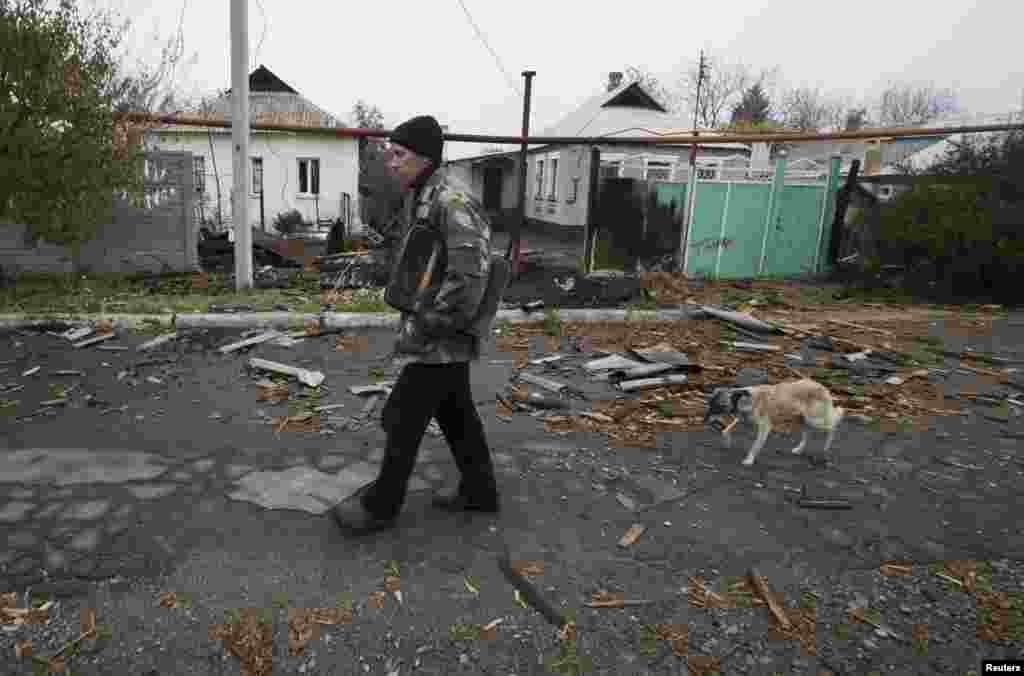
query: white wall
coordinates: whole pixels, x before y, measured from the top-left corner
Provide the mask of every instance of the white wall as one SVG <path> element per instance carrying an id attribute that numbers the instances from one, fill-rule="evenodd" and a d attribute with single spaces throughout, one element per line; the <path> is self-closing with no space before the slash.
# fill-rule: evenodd
<path id="1" fill-rule="evenodd" d="M 319 215 L 321 219 L 334 219 L 340 216 L 342 192 L 350 195 L 353 232 L 360 231 L 358 181 L 359 168 L 357 139 L 281 132 L 257 132 L 251 136 L 249 151 L 250 157 L 262 157 L 263 173 L 265 230 L 275 234 L 272 223 L 279 213 L 296 208 L 309 223 L 316 220 L 317 204 L 313 196 L 299 195 L 298 158 L 318 158 L 320 162 Z M 214 129 L 211 137 L 216 164 L 216 175 L 211 152 L 210 135 L 203 129 L 190 129 L 182 131 L 159 130 L 151 133 L 147 143 L 168 150 L 186 150 L 205 159 L 206 183 L 205 216 L 216 223 L 217 217 L 217 177 L 220 181 L 221 210 L 226 224 L 231 220 L 231 193 L 233 182 L 233 160 L 230 130 Z M 252 194 L 251 162 L 245 178 L 249 193 L 249 221 L 256 228 L 260 223 L 260 202 L 258 194 Z"/>

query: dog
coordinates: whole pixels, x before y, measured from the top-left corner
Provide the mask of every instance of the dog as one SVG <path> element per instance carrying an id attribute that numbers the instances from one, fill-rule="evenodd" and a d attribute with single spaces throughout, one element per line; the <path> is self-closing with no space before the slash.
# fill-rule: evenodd
<path id="1" fill-rule="evenodd" d="M 705 424 L 714 417 L 734 415 L 738 419 L 721 431 L 726 447 L 731 447 L 731 429 L 741 420 L 755 426 L 758 435 L 741 465 L 751 466 L 762 449 L 774 425 L 787 419 L 800 418 L 803 423 L 801 442 L 790 452 L 794 454 L 801 454 L 806 446 L 809 428 L 827 431 L 828 436 L 824 446 L 824 453 L 828 453 L 837 427 L 844 415 L 844 409 L 833 405 L 832 396 L 826 387 L 810 378 L 770 385 L 765 385 L 737 388 L 719 388 L 713 391 L 709 399 L 707 412 L 704 419 Z"/>

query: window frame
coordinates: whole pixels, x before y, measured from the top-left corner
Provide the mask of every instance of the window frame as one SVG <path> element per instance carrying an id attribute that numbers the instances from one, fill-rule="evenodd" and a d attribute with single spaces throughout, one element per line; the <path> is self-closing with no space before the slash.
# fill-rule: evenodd
<path id="1" fill-rule="evenodd" d="M 193 176 L 195 191 L 198 195 L 203 196 L 206 194 L 206 164 L 204 155 L 193 155 Z"/>
<path id="2" fill-rule="evenodd" d="M 297 157 L 298 177 L 298 188 L 297 193 L 299 196 L 312 198 L 321 194 L 321 174 L 322 167 L 319 157 Z M 302 185 L 305 180 L 307 191 L 302 191 Z M 304 172 L 304 166 L 309 168 Z"/>
<path id="3" fill-rule="evenodd" d="M 265 178 L 263 159 L 261 156 L 252 156 L 250 159 L 249 185 L 250 189 L 250 195 L 255 196 L 259 196 L 265 190 L 265 186 L 264 182 Z M 257 183 L 257 168 L 259 177 L 259 190 L 256 189 Z"/>

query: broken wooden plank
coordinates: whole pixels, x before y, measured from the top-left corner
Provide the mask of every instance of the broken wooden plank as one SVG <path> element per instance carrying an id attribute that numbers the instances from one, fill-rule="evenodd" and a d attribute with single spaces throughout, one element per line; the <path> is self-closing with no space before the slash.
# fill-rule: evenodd
<path id="1" fill-rule="evenodd" d="M 657 378 L 644 379 L 625 381 L 619 383 L 619 388 L 625 391 L 633 391 L 637 390 L 668 385 L 683 384 L 687 382 L 687 375 L 671 375 Z"/>
<path id="2" fill-rule="evenodd" d="M 318 387 L 323 382 L 325 378 L 324 374 L 318 371 L 312 371 L 279 363 L 257 358 L 251 358 L 249 364 L 254 368 L 265 370 L 296 377 L 302 383 L 310 387 Z"/>
<path id="3" fill-rule="evenodd" d="M 99 345 L 96 350 L 116 352 L 128 351 L 130 349 L 126 346 L 112 345 Z"/>
<path id="4" fill-rule="evenodd" d="M 605 423 L 613 423 L 616 421 L 612 417 L 602 413 L 587 411 L 580 411 L 577 415 Z"/>
<path id="5" fill-rule="evenodd" d="M 276 331 L 268 331 L 219 348 L 220 354 L 226 354 L 251 346 L 266 342 L 275 338 L 280 337 L 280 333 Z"/>
<path id="6" fill-rule="evenodd" d="M 568 387 L 569 384 L 545 378 L 526 372 L 519 373 L 519 378 L 525 382 L 541 387 L 552 392 L 559 393 Z"/>
<path id="7" fill-rule="evenodd" d="M 643 533 L 645 532 L 646 528 L 643 524 L 633 524 L 626 532 L 618 542 L 618 547 L 626 548 L 634 544 Z"/>
<path id="8" fill-rule="evenodd" d="M 116 334 L 112 332 L 103 334 L 74 343 L 72 344 L 75 349 L 86 347 L 115 338 Z"/>
<path id="9" fill-rule="evenodd" d="M 180 336 L 179 332 L 172 332 L 152 339 L 141 344 L 137 347 L 137 351 L 143 352 L 153 349 L 176 339 Z"/>

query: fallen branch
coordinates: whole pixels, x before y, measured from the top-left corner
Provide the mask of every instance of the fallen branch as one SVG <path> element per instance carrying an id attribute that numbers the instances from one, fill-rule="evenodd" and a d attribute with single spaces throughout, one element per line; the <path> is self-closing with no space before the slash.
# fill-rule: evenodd
<path id="1" fill-rule="evenodd" d="M 784 629 L 791 629 L 792 624 L 782 607 L 770 592 L 764 579 L 759 573 L 756 568 L 751 568 L 748 574 L 749 580 L 758 593 L 767 604 L 769 609 Z"/>

